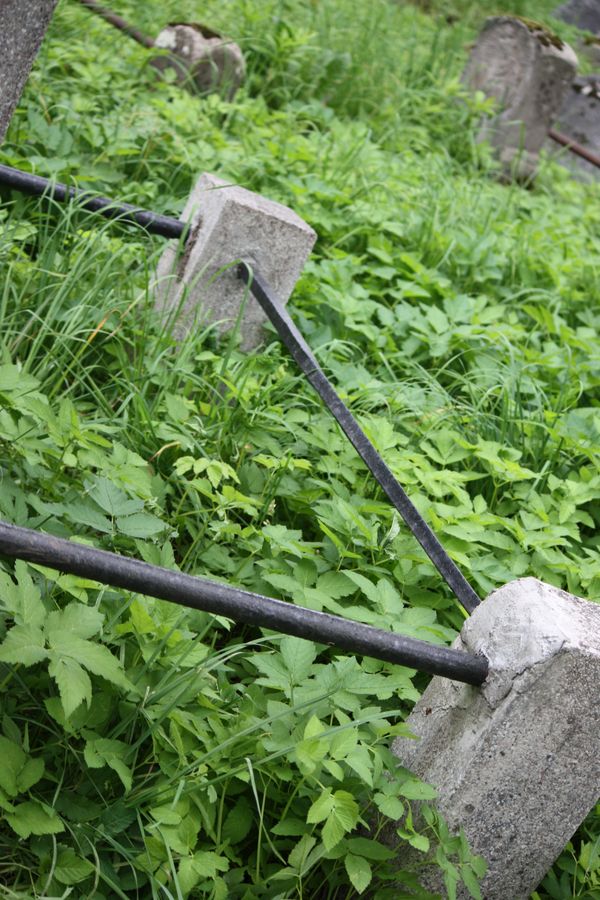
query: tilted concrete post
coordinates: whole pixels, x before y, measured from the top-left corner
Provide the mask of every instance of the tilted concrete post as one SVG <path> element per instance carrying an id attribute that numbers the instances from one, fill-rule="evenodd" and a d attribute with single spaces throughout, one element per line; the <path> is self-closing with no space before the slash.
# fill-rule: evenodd
<path id="1" fill-rule="evenodd" d="M 55 7 L 57 0 L 0 0 L 0 141 L 2 141 L 14 109 L 17 104 Z"/>
<path id="2" fill-rule="evenodd" d="M 489 97 L 494 97 L 501 106 L 501 113 L 483 123 L 478 140 L 488 140 L 495 147 L 505 173 L 526 179 L 536 173 L 539 152 L 554 121 L 576 71 L 577 57 L 571 48 L 542 26 L 527 20 L 514 17 L 501 16 L 488 19 L 474 47 L 463 75 L 463 82 L 473 91 L 479 90 Z"/>
<path id="3" fill-rule="evenodd" d="M 177 255 L 177 244 L 170 243 L 158 263 L 156 278 L 156 304 L 166 315 L 175 310 L 178 319 L 173 333 L 180 338 L 193 327 L 201 327 L 209 322 L 218 322 L 220 332 L 229 330 L 236 323 L 242 302 L 247 299 L 241 327 L 242 347 L 250 350 L 260 344 L 265 316 L 257 302 L 250 296 L 231 263 L 243 259 L 253 264 L 273 288 L 281 302 L 287 303 L 313 246 L 316 234 L 299 216 L 287 207 L 206 173 L 199 179 L 190 197 L 182 218 L 191 224 L 191 233 L 183 252 Z"/>
<path id="4" fill-rule="evenodd" d="M 490 675 L 481 689 L 434 677 L 406 723 L 419 740 L 397 739 L 392 749 L 404 765 L 439 790 L 438 807 L 453 830 L 463 828 L 473 850 L 485 858 L 489 867 L 481 888 L 485 900 L 525 900 L 530 896 L 600 795 L 600 606 L 573 596 L 529 577 L 509 584 L 491 594 L 465 624 L 455 645 L 472 653 L 483 653 L 490 661 Z"/>

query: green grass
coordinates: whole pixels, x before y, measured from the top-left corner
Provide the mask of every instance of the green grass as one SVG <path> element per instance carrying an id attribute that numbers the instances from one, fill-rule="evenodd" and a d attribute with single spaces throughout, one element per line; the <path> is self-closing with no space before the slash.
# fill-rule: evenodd
<path id="1" fill-rule="evenodd" d="M 458 564 L 482 595 L 517 576 L 532 575 L 594 600 L 600 599 L 598 528 L 600 409 L 598 186 L 580 184 L 548 161 L 531 189 L 497 184 L 494 161 L 473 139 L 485 102 L 465 96 L 458 81 L 470 42 L 493 5 L 320 2 L 208 2 L 201 17 L 241 42 L 247 54 L 250 78 L 234 102 L 193 97 L 155 79 L 144 51 L 77 6 L 63 0 L 1 152 L 2 161 L 177 216 L 199 172 L 211 171 L 289 205 L 318 231 L 317 245 L 292 298 L 292 314 L 343 396 Z M 411 821 L 411 803 L 433 792 L 396 765 L 388 748 L 427 680 L 413 671 L 231 623 L 45 570 L 5 563 L 2 570 L 1 745 L 12 774 L 0 773 L 0 896 L 19 897 L 161 898 L 350 898 L 369 888 L 378 897 L 422 896 L 417 871 L 394 872 L 381 836 L 392 818 L 404 820 L 398 843 L 427 857 L 439 843 L 448 896 L 462 878 L 474 897 L 480 864 L 431 812 L 421 828 Z M 0 439 L 1 443 L 0 516 L 14 522 L 440 643 L 449 643 L 464 619 L 456 602 L 270 331 L 261 353 L 245 354 L 206 326 L 178 345 L 155 313 L 149 285 L 164 241 L 80 210 L 3 192 L 0 208 Z M 535 895 L 542 900 L 600 896 L 600 809 L 595 809 Z M 197 19 L 196 3 L 121 4 L 119 10 L 153 35 L 169 20 Z M 513 11 L 539 19 L 555 4 L 522 0 Z M 83 643 L 66 647 L 59 634 L 66 628 Z M 21 634 L 28 650 L 10 651 Z"/>

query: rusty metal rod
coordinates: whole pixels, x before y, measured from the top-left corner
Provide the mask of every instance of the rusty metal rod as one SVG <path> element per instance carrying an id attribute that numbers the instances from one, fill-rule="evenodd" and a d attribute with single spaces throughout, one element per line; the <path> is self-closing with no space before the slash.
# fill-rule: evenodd
<path id="1" fill-rule="evenodd" d="M 151 49 L 155 47 L 155 41 L 147 35 L 141 32 L 118 15 L 95 1 L 97 0 L 78 0 L 79 3 L 92 11 L 109 23 L 124 33 L 143 46 Z"/>
<path id="2" fill-rule="evenodd" d="M 552 140 L 568 149 L 572 153 L 579 156 L 600 169 L 600 156 L 599 156 L 571 138 L 554 129 L 550 129 L 549 136 Z"/>

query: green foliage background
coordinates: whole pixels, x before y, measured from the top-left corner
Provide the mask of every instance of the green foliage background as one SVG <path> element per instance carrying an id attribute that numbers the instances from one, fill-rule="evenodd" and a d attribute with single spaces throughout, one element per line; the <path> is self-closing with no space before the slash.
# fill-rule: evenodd
<path id="1" fill-rule="evenodd" d="M 530 575 L 599 600 L 600 395 L 598 186 L 577 183 L 558 164 L 545 160 L 534 186 L 500 185 L 488 150 L 474 143 L 478 120 L 490 104 L 464 95 L 458 80 L 469 46 L 492 5 L 289 0 L 211 2 L 119 3 L 119 10 L 154 35 L 166 21 L 203 19 L 242 44 L 250 77 L 234 102 L 191 96 L 155 78 L 145 52 L 72 2 L 62 1 L 1 152 L 2 161 L 169 214 L 179 214 L 198 173 L 209 170 L 292 207 L 318 231 L 318 243 L 293 296 L 292 313 L 339 390 L 452 555 L 482 595 L 513 578 Z M 420 862 L 435 856 L 450 898 L 460 883 L 476 898 L 482 867 L 461 838 L 452 838 L 432 807 L 418 829 L 411 814 L 413 800 L 433 801 L 435 792 L 398 766 L 388 748 L 427 680 L 413 671 L 249 628 L 34 566 L 3 564 L 0 571 L 1 637 L 0 893 L 7 897 L 89 897 L 316 898 L 433 896 L 418 887 Z M 154 312 L 149 287 L 163 241 L 85 213 L 3 191 L 0 209 L 0 365 L 1 516 L 11 521 L 435 642 L 450 643 L 464 619 L 456 603 L 271 333 L 262 352 L 248 356 L 203 324 L 180 346 Z M 540 888 L 538 898 L 600 897 L 599 809 L 580 829 Z M 391 820 L 402 820 L 398 841 L 419 863 L 403 867 L 378 838 Z M 553 3 L 521 0 L 510 11 L 545 19 Z M 575 30 L 553 23 L 568 40 Z"/>

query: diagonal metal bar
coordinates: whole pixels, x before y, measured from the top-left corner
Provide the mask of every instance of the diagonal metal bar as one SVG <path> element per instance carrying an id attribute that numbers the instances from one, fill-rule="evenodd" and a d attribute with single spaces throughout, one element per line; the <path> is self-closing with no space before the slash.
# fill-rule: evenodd
<path id="1" fill-rule="evenodd" d="M 481 601 L 458 567 L 451 559 L 429 526 L 413 504 L 400 484 L 336 392 L 319 365 L 313 353 L 283 305 L 258 272 L 254 272 L 248 263 L 242 262 L 238 268 L 239 277 L 246 283 L 275 328 L 279 336 L 310 383 L 322 399 L 391 502 L 401 515 L 413 534 L 465 609 L 471 613 Z"/>
<path id="2" fill-rule="evenodd" d="M 390 632 L 242 590 L 234 587 L 152 565 L 139 560 L 100 550 L 28 529 L 0 522 L 0 554 L 47 566 L 62 572 L 79 575 L 99 582 L 227 617 L 237 621 L 334 646 L 346 651 L 379 659 L 474 685 L 481 685 L 488 675 L 488 664 L 485 658 Z"/>

